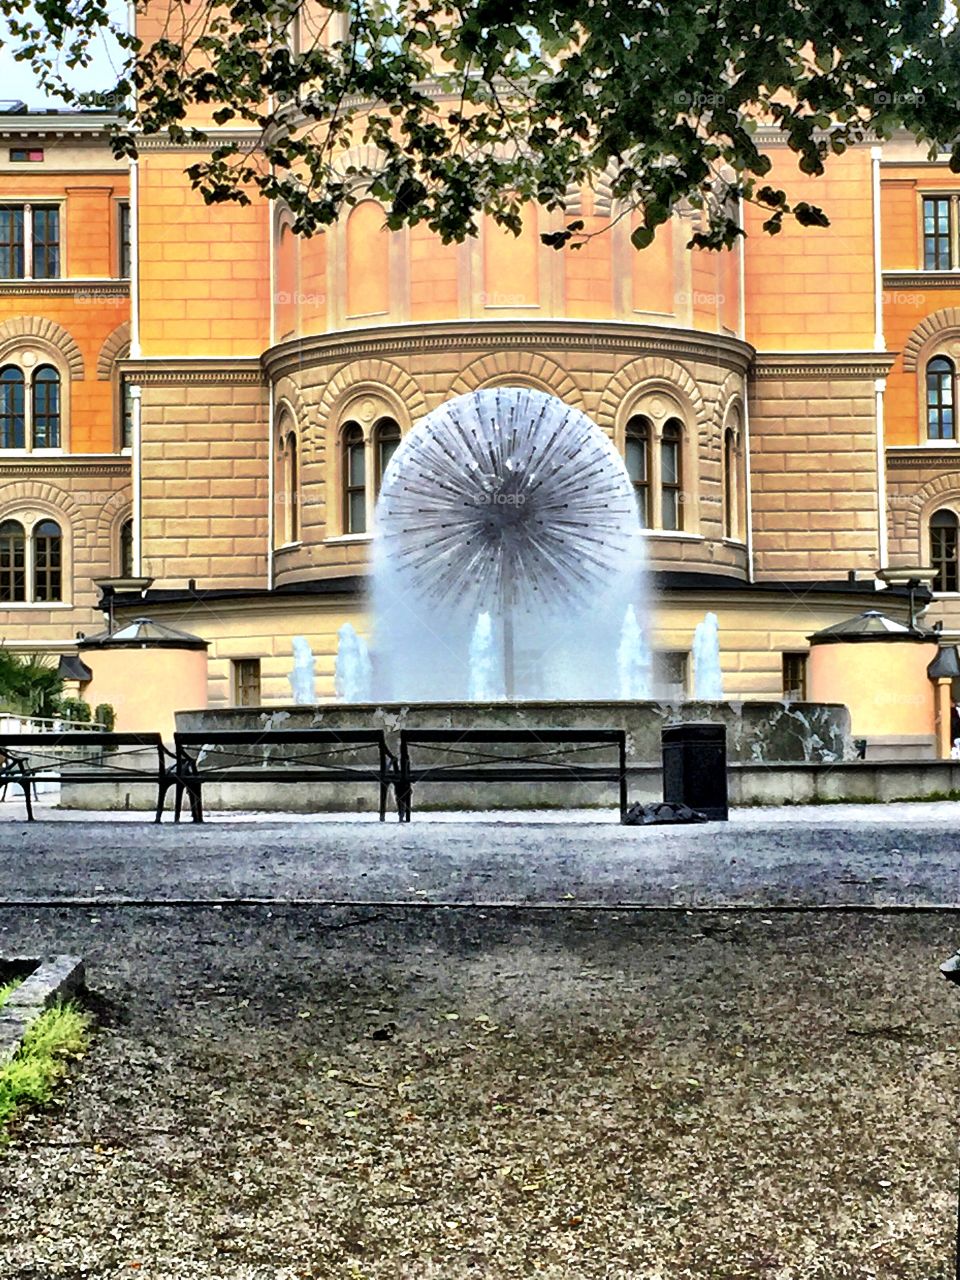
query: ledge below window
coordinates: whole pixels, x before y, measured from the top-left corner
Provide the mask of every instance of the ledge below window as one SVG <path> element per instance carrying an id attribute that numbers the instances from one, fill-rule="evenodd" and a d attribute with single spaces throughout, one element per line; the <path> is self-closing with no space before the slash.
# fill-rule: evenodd
<path id="1" fill-rule="evenodd" d="M 354 534 L 336 535 L 323 540 L 321 545 L 325 546 L 330 545 L 362 543 L 368 543 L 373 541 L 373 535 L 368 533 Z"/>
<path id="2" fill-rule="evenodd" d="M 23 611 L 42 611 L 71 609 L 75 607 L 71 602 L 0 602 L 0 613 L 8 610 Z"/>

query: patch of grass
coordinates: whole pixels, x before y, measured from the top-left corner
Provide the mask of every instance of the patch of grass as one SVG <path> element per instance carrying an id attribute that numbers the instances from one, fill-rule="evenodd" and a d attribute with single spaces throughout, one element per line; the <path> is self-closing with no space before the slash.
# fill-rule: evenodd
<path id="1" fill-rule="evenodd" d="M 0 986 L 0 1010 L 7 1002 L 13 993 L 21 984 L 22 979 L 15 979 Z"/>
<path id="2" fill-rule="evenodd" d="M 9 1124 L 24 1107 L 49 1104 L 59 1082 L 67 1072 L 70 1061 L 82 1055 L 89 1042 L 90 1016 L 73 1002 L 55 1005 L 42 1013 L 30 1027 L 25 1035 L 19 1051 L 11 1061 L 0 1067 L 0 1141 Z"/>

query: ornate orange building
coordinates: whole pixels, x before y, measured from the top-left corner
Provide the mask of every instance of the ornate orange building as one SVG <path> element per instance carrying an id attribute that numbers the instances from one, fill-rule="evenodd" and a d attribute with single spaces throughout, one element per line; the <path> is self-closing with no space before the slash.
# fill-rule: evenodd
<path id="1" fill-rule="evenodd" d="M 719 614 L 726 694 L 737 699 L 803 693 L 808 635 L 871 606 L 906 621 L 910 577 L 934 585 L 929 614 L 952 642 L 960 632 L 960 455 L 955 417 L 960 339 L 960 179 L 904 138 L 830 159 L 826 178 L 805 178 L 773 133 L 761 138 L 774 163 L 770 181 L 825 207 L 831 227 L 764 235 L 759 211 L 744 208 L 745 244 L 722 255 L 686 249 L 697 214 L 679 207 L 648 250 L 633 252 L 626 219 L 576 252 L 545 249 L 538 237 L 564 220 L 532 208 L 517 239 L 486 223 L 474 241 L 446 246 L 421 226 L 390 234 L 377 203 L 364 198 L 329 232 L 300 239 L 284 207 L 202 204 L 183 173 L 197 152 L 146 137 L 132 166 L 112 160 L 103 116 L 12 112 L 0 119 L 0 638 L 16 647 L 70 653 L 77 633 L 101 626 L 95 581 L 115 577 L 151 580 L 114 598 L 119 620 L 144 613 L 210 641 L 210 705 L 289 701 L 293 636 L 305 635 L 317 656 L 318 692 L 332 697 L 336 632 L 345 620 L 367 629 L 363 592 L 377 484 L 398 439 L 425 413 L 457 393 L 499 384 L 534 385 L 586 411 L 621 448 L 637 490 L 661 597 L 655 635 L 663 679 L 678 691 L 686 684 L 693 628 L 708 608 Z M 566 213 L 598 231 L 618 212 L 605 187 L 570 194 Z"/>

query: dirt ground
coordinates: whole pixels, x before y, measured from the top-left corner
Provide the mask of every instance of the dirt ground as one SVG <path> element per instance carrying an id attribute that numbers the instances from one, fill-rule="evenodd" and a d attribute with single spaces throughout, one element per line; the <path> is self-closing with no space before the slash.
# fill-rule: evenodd
<path id="1" fill-rule="evenodd" d="M 549 1280 L 843 1280 L 946 1280 L 952 1277 L 960 1106 L 960 994 L 939 976 L 938 965 L 960 941 L 960 919 L 953 913 L 890 914 L 722 913 L 404 908 L 0 907 L 0 950 L 72 950 L 84 955 L 102 1026 L 57 1109 L 29 1118 L 0 1156 L 0 1274 L 7 1280 L 136 1276 L 158 1280 L 459 1280 L 545 1277 Z"/>

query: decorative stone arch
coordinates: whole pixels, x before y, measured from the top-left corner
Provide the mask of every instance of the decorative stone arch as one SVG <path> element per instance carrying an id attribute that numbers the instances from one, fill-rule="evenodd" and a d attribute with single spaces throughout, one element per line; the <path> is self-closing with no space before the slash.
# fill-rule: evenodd
<path id="1" fill-rule="evenodd" d="M 16 510 L 27 508 L 38 508 L 69 525 L 74 543 L 79 546 L 89 546 L 91 530 L 78 505 L 68 492 L 46 481 L 24 479 L 4 484 L 0 501 L 0 520 L 16 517 Z"/>
<path id="2" fill-rule="evenodd" d="M 320 397 L 317 407 L 318 420 L 329 425 L 348 401 L 363 394 L 379 394 L 396 406 L 399 414 L 397 418 L 402 430 L 408 428 L 428 411 L 422 390 L 410 374 L 399 366 L 384 360 L 366 359 L 352 362 L 338 370 L 329 380 Z"/>
<path id="3" fill-rule="evenodd" d="M 0 324 L 0 364 L 11 349 L 34 342 L 39 346 L 59 355 L 65 364 L 71 380 L 80 380 L 84 378 L 84 361 L 80 347 L 66 329 L 54 321 L 37 316 L 17 316 Z"/>
<path id="4" fill-rule="evenodd" d="M 905 372 L 916 372 L 922 363 L 922 354 L 934 343 L 960 337 L 960 307 L 951 307 L 941 309 L 925 317 L 912 331 L 903 347 L 903 367 Z"/>
<path id="5" fill-rule="evenodd" d="M 516 385 L 528 386 L 545 392 L 576 408 L 583 409 L 583 397 L 581 389 L 568 371 L 548 357 L 531 351 L 497 351 L 477 358 L 464 368 L 453 382 L 450 392 L 451 397 L 490 387 Z"/>
<path id="6" fill-rule="evenodd" d="M 101 381 L 109 381 L 113 375 L 115 365 L 118 360 L 127 356 L 129 352 L 131 336 L 130 322 L 124 322 L 116 327 L 107 337 L 101 346 L 97 360 L 97 378 Z"/>
<path id="7" fill-rule="evenodd" d="M 599 425 L 605 429 L 613 429 L 618 446 L 622 448 L 625 424 L 636 402 L 653 390 L 658 389 L 677 399 L 688 414 L 691 427 L 696 429 L 700 446 L 708 445 L 711 427 L 709 410 L 692 375 L 682 364 L 667 357 L 647 356 L 633 361 L 617 372 L 607 385 L 601 397 L 597 418 Z"/>
<path id="8" fill-rule="evenodd" d="M 285 403 L 295 422 L 298 435 L 302 439 L 306 428 L 310 421 L 310 413 L 299 384 L 289 377 L 284 376 L 274 385 L 274 417 L 278 417 L 280 405 Z"/>
<path id="9" fill-rule="evenodd" d="M 926 554 L 926 531 L 931 515 L 942 507 L 948 507 L 960 517 L 960 470 L 937 476 L 920 486 L 909 504 L 904 520 L 904 533 L 919 549 L 921 557 Z"/>

